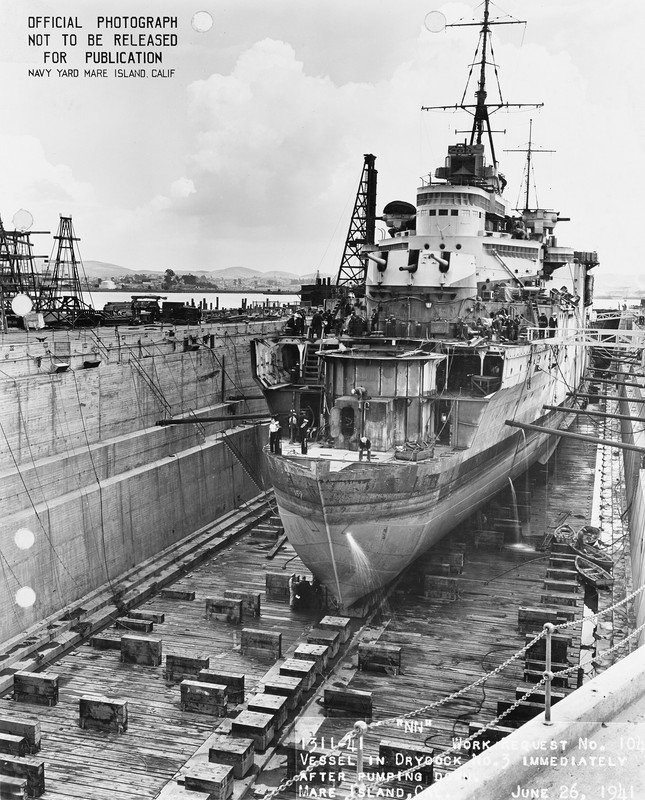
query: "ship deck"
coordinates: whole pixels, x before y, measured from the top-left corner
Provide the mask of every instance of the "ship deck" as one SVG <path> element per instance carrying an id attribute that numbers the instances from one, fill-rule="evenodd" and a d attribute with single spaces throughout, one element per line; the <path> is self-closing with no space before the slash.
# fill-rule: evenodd
<path id="1" fill-rule="evenodd" d="M 359 462 L 358 451 L 349 449 L 325 447 L 315 443 L 309 444 L 307 454 L 302 454 L 300 443 L 283 442 L 281 451 L 282 455 L 297 459 L 321 459 L 328 460 L 332 463 L 339 462 L 340 468 L 345 465 Z M 396 459 L 394 450 L 384 451 L 379 451 L 372 449 L 371 462 L 380 463 L 389 463 L 394 462 L 403 464 L 407 461 Z M 449 446 L 441 444 L 434 444 L 434 456 L 435 460 L 439 457 L 458 453 L 455 449 Z M 415 451 L 409 451 L 411 455 Z"/>
<path id="2" fill-rule="evenodd" d="M 500 664 L 525 643 L 516 626 L 519 605 L 539 605 L 548 560 L 544 555 L 501 546 L 500 532 L 508 521 L 501 509 L 497 523 L 478 534 L 464 527 L 448 537 L 419 562 L 373 616 L 361 625 L 322 686 L 341 686 L 373 692 L 374 721 L 395 718 L 450 695 Z M 43 746 L 37 757 L 45 762 L 46 800 L 183 797 L 184 790 L 171 779 L 216 730 L 226 731 L 231 721 L 180 710 L 179 684 L 165 681 L 162 668 L 121 663 L 118 650 L 98 650 L 84 644 L 45 668 L 60 676 L 60 701 L 53 708 L 15 702 L 8 697 L 0 698 L 0 711 L 39 718 L 42 728 Z M 240 655 L 240 626 L 204 619 L 204 599 L 232 588 L 262 593 L 262 614 L 248 626 L 283 633 L 282 654 L 288 657 L 320 618 L 322 612 L 294 612 L 287 604 L 265 600 L 265 571 L 307 574 L 289 546 L 285 544 L 272 561 L 266 558 L 274 544 L 250 533 L 187 572 L 172 587 L 195 591 L 195 601 L 151 598 L 140 609 L 165 613 L 165 622 L 155 625 L 153 636 L 163 639 L 164 654 L 210 655 L 211 668 L 245 673 L 247 697 L 275 665 Z M 515 699 L 515 688 L 521 682 L 522 662 L 518 662 L 459 699 L 419 715 L 414 721 L 377 728 L 366 739 L 367 753 L 376 752 L 380 738 L 394 739 L 413 748 L 421 743 L 440 750 L 451 744 L 452 736 L 464 736 L 466 720 L 486 722 L 493 717 L 497 699 Z M 557 456 L 557 476 L 552 471 L 545 484 L 543 474 L 534 470 L 529 522 L 523 526 L 535 543 L 562 521 L 563 511 L 573 523 L 588 520 L 592 501 L 595 447 L 582 441 L 564 440 Z M 85 694 L 98 694 L 128 700 L 129 728 L 120 734 L 80 729 L 78 725 L 78 699 Z M 465 553 L 465 565 L 457 581 L 459 592 L 455 600 L 433 599 L 414 589 L 410 576 L 446 559 L 449 553 Z M 402 647 L 402 670 L 398 676 L 356 670 L 358 643 L 375 641 Z M 314 696 L 296 721 L 320 736 L 340 738 L 354 724 L 351 718 L 325 718 Z M 255 762 L 264 770 L 256 778 L 256 789 L 276 787 L 283 780 L 286 757 L 280 747 Z M 246 782 L 236 782 L 235 798 L 246 789 Z M 104 634 L 117 638 L 124 632 L 109 628 Z M 199 800 L 202 794 L 185 791 L 186 799 Z M 293 738 L 293 731 L 285 731 L 283 738 Z M 576 611 L 582 613 L 582 593 Z"/>

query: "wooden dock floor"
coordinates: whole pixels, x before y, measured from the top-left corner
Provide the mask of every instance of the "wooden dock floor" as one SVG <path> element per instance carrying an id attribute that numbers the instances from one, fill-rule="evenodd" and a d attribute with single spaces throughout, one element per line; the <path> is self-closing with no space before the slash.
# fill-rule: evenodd
<path id="1" fill-rule="evenodd" d="M 458 577 L 459 593 L 456 600 L 430 599 L 412 590 L 396 590 L 340 656 L 325 686 L 343 686 L 373 692 L 374 721 L 397 717 L 445 697 L 484 675 L 524 645 L 524 634 L 517 632 L 517 607 L 538 605 L 548 562 L 546 554 L 506 548 L 463 527 L 434 548 L 414 569 L 416 575 L 449 552 L 465 552 L 464 570 Z M 36 755 L 45 762 L 46 800 L 122 800 L 155 797 L 184 763 L 225 720 L 180 710 L 179 684 L 166 682 L 162 668 L 121 663 L 119 650 L 97 650 L 85 644 L 46 669 L 60 676 L 60 701 L 54 708 L 19 703 L 0 697 L 0 711 L 39 718 L 42 728 L 42 750 Z M 196 591 L 194 601 L 164 599 L 157 595 L 139 608 L 166 614 L 150 635 L 163 639 L 163 654 L 209 655 L 211 668 L 245 673 L 247 695 L 255 690 L 273 663 L 242 656 L 239 649 L 241 627 L 205 618 L 205 599 L 232 588 L 262 593 L 262 615 L 245 626 L 283 633 L 282 655 L 288 654 L 322 616 L 321 612 L 296 613 L 283 603 L 265 601 L 265 571 L 307 574 L 287 544 L 271 562 L 265 558 L 273 543 L 248 535 L 190 572 L 172 587 Z M 421 714 L 414 723 L 382 726 L 366 737 L 367 752 L 375 752 L 381 738 L 398 739 L 413 747 L 421 743 L 440 750 L 452 745 L 452 738 L 467 735 L 466 720 L 489 721 L 495 714 L 497 700 L 515 698 L 515 687 L 522 682 L 523 663 L 517 662 L 459 700 Z M 559 448 L 557 480 L 534 485 L 530 527 L 534 539 L 557 520 L 562 509 L 583 521 L 590 512 L 595 446 L 567 439 Z M 81 729 L 78 725 L 78 700 L 83 694 L 98 694 L 128 700 L 129 730 L 120 734 Z M 358 642 L 374 641 L 402 646 L 402 671 L 398 676 L 356 671 Z M 319 736 L 341 738 L 353 724 L 353 719 L 324 718 L 314 699 L 304 714 L 313 718 Z M 276 754 L 256 784 L 276 787 L 284 777 L 285 756 Z M 105 632 L 118 638 L 123 631 Z M 576 613 L 581 613 L 582 595 Z"/>
<path id="2" fill-rule="evenodd" d="M 410 578 L 399 585 L 415 585 L 414 574 L 447 559 L 448 554 L 466 553 L 463 572 L 458 577 L 459 592 L 457 600 L 428 599 L 412 591 L 398 590 L 362 634 L 361 641 L 373 640 L 402 647 L 402 667 L 399 676 L 352 670 L 358 659 L 354 652 L 332 685 L 372 692 L 375 722 L 391 718 L 393 723 L 371 728 L 364 738 L 366 764 L 376 764 L 381 739 L 393 740 L 408 748 L 431 747 L 437 754 L 468 735 L 468 721 L 488 723 L 496 716 L 498 700 L 514 701 L 516 687 L 523 683 L 524 660 L 519 660 L 457 700 L 401 721 L 401 716 L 437 702 L 496 668 L 525 645 L 525 634 L 518 631 L 518 606 L 540 606 L 543 583 L 549 560 L 549 553 L 498 546 L 466 528 L 449 535 L 416 564 Z M 536 545 L 565 518 L 577 528 L 590 518 L 593 493 L 595 445 L 570 439 L 564 440 L 546 468 L 538 466 L 516 482 L 531 490 L 530 517 L 522 527 L 523 540 Z M 328 745 L 339 741 L 356 719 L 334 717 L 325 719 L 311 743 Z M 435 775 L 455 769 L 471 755 L 466 748 L 448 756 L 445 765 L 436 767 Z M 576 664 L 580 654 L 578 626 L 568 660 Z M 584 594 L 581 586 L 575 610 L 577 619 L 582 617 Z M 588 424 L 582 421 L 571 428 L 589 434 Z M 382 766 L 365 766 L 367 774 L 385 770 Z M 495 503 L 485 510 L 490 517 L 495 515 Z"/>

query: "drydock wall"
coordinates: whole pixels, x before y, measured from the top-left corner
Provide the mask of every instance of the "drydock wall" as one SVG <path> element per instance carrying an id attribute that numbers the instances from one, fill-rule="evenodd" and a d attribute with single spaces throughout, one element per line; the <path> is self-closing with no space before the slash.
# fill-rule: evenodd
<path id="1" fill-rule="evenodd" d="M 101 332 L 100 341 L 90 332 L 43 332 L 44 342 L 2 339 L 0 371 L 0 609 L 14 609 L 0 618 L 0 641 L 6 640 L 106 582 L 116 582 L 122 573 L 257 494 L 261 461 L 257 456 L 265 435 L 259 427 L 228 427 L 226 423 L 198 424 L 199 416 L 239 410 L 264 411 L 264 400 L 229 402 L 228 397 L 259 395 L 251 373 L 250 339 L 273 330 L 267 322 L 183 330 L 155 328 Z M 15 604 L 15 592 L 25 585 L 36 591 L 36 604 L 24 610 Z M 197 424 L 163 427 L 154 425 L 159 419 L 188 414 Z M 15 540 L 17 530 L 30 529 L 36 538 L 33 546 L 21 550 Z M 86 368 L 85 361 L 101 359 L 100 367 Z M 51 371 L 64 363 L 68 365 L 64 372 Z"/>

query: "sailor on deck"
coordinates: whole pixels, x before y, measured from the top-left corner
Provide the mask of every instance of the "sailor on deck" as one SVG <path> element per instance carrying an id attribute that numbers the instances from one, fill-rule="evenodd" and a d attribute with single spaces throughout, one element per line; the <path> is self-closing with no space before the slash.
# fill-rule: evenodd
<path id="1" fill-rule="evenodd" d="M 285 332 L 296 335 L 297 331 L 297 324 L 296 315 L 294 311 L 290 316 L 286 323 L 285 328 Z"/>
<path id="2" fill-rule="evenodd" d="M 269 440 L 270 452 L 278 454 L 280 453 L 280 425 L 276 416 L 273 416 L 269 424 Z"/>
<path id="3" fill-rule="evenodd" d="M 303 454 L 307 454 L 308 438 L 310 425 L 310 421 L 307 416 L 303 414 L 299 427 L 300 431 L 301 453 Z"/>
<path id="4" fill-rule="evenodd" d="M 289 419 L 290 441 L 293 444 L 296 440 L 298 428 L 298 418 L 296 410 L 292 408 L 290 412 Z"/>

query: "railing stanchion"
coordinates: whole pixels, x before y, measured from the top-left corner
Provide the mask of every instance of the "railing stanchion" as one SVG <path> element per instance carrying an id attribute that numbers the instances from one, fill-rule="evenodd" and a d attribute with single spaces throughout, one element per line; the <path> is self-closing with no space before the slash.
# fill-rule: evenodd
<path id="1" fill-rule="evenodd" d="M 368 727 L 364 720 L 359 720 L 354 725 L 356 744 L 356 781 L 359 793 L 364 784 L 364 768 L 363 764 L 364 758 L 364 734 Z"/>
<path id="2" fill-rule="evenodd" d="M 552 662 L 552 636 L 554 629 L 553 623 L 544 623 L 544 629 L 546 637 L 545 646 L 545 667 L 544 678 L 546 679 L 545 688 L 545 715 L 544 724 L 548 726 L 552 725 L 551 716 L 551 686 L 553 675 L 551 670 Z"/>

